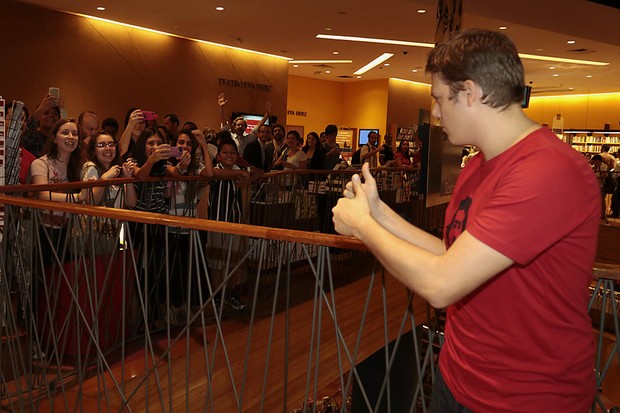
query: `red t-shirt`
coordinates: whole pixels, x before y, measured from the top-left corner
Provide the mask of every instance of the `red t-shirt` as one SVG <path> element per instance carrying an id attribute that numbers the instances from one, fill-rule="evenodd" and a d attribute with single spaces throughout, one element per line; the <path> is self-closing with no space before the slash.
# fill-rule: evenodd
<path id="1" fill-rule="evenodd" d="M 30 166 L 36 158 L 31 152 L 22 147 L 21 149 L 20 168 L 20 184 L 25 184 L 27 183 Z"/>
<path id="2" fill-rule="evenodd" d="M 444 233 L 447 247 L 465 230 L 469 231 L 475 238 L 513 260 L 515 264 L 448 308 L 445 342 L 440 357 L 440 369 L 447 385 L 460 403 L 478 413 L 521 412 L 586 412 L 592 404 L 595 392 L 594 371 L 594 346 L 591 322 L 587 312 L 588 291 L 596 249 L 601 196 L 594 174 L 582 156 L 545 128 L 540 128 L 492 160 L 485 161 L 481 153 L 472 159 L 462 171 L 446 214 Z"/>

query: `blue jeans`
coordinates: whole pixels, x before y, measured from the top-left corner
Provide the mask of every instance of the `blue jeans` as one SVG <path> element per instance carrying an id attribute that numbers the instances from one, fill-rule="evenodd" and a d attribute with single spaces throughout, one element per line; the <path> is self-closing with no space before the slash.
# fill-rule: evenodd
<path id="1" fill-rule="evenodd" d="M 431 398 L 430 409 L 430 413 L 473 413 L 473 412 L 457 402 L 441 376 L 439 369 L 437 369 L 437 374 L 433 386 Z"/>

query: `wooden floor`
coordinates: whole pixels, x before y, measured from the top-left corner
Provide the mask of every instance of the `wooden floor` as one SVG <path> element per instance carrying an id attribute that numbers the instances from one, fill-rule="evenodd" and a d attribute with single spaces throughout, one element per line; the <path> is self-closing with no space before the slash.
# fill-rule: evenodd
<path id="1" fill-rule="evenodd" d="M 340 376 L 346 377 L 352 366 L 375 352 L 405 331 L 411 330 L 411 319 L 406 316 L 406 309 L 410 304 L 408 292 L 391 277 L 360 275 L 370 273 L 373 260 L 364 259 L 345 271 L 337 271 L 333 296 L 328 292 L 325 297 L 331 306 L 334 302 L 335 317 L 348 352 L 354 357 L 359 332 L 362 331 L 361 344 L 353 362 L 349 363 L 342 343 L 336 339 L 335 325 L 325 302 L 320 307 L 321 328 L 313 331 L 313 317 L 318 318 L 319 307 L 313 305 L 314 279 L 303 275 L 295 275 L 291 288 L 291 305 L 288 314 L 289 336 L 285 335 L 287 319 L 282 295 L 278 300 L 272 329 L 271 311 L 273 304 L 273 295 L 261 295 L 253 321 L 249 312 L 240 313 L 227 312 L 219 333 L 211 310 L 204 313 L 209 321 L 203 329 L 200 319 L 171 346 L 167 331 L 151 334 L 152 341 L 137 340 L 127 348 L 123 364 L 118 354 L 106 360 L 112 365 L 109 373 L 98 376 L 96 366 L 89 371 L 90 376 L 79 385 L 68 382 L 58 390 L 57 397 L 43 401 L 32 410 L 40 411 L 123 411 L 123 402 L 119 395 L 124 393 L 128 399 L 126 411 L 140 412 L 153 411 L 266 412 L 290 410 L 301 405 L 306 397 L 319 398 L 341 387 Z M 426 313 L 426 303 L 414 297 L 415 323 L 423 322 Z M 156 374 L 150 374 L 145 382 L 145 371 L 153 366 L 157 362 Z M 121 384 L 122 391 L 116 390 L 112 378 Z M 172 339 L 182 329 L 178 328 L 170 332 Z M 153 353 L 145 354 L 143 348 L 153 347 Z M 383 310 L 385 302 L 389 310 L 385 320 Z M 364 313 L 364 306 L 369 289 L 368 308 Z M 162 358 L 169 348 L 171 353 Z"/>
<path id="2" fill-rule="evenodd" d="M 218 333 L 212 310 L 208 309 L 203 313 L 207 321 L 204 328 L 199 318 L 172 346 L 171 341 L 181 332 L 182 328 L 150 334 L 152 340 L 143 339 L 128 343 L 123 363 L 119 353 L 105 359 L 111 366 L 109 372 L 99 375 L 97 365 L 85 373 L 86 379 L 81 382 L 68 380 L 56 389 L 56 397 L 41 400 L 38 404 L 17 409 L 4 405 L 6 411 L 52 411 L 113 412 L 124 411 L 141 412 L 184 411 L 229 412 L 287 412 L 302 405 L 304 399 L 331 395 L 345 384 L 338 377 L 347 378 L 352 365 L 366 358 L 411 327 L 405 309 L 412 304 L 415 323 L 426 321 L 427 304 L 416 296 L 410 301 L 406 290 L 391 277 L 363 275 L 372 272 L 373 260 L 365 258 L 352 265 L 348 262 L 346 268 L 340 268 L 334 263 L 335 285 L 333 296 L 337 322 L 348 351 L 354 355 L 359 331 L 363 331 L 360 346 L 353 363 L 349 362 L 335 334 L 335 325 L 325 303 L 321 305 L 320 339 L 312 327 L 319 308 L 314 305 L 315 281 L 306 274 L 297 273 L 292 276 L 290 312 L 285 311 L 284 295 L 277 296 L 275 316 L 272 321 L 273 296 L 263 290 L 274 290 L 274 279 L 266 281 L 253 318 L 249 312 L 238 313 L 227 311 Z M 612 364 L 602 388 L 602 398 L 608 408 L 620 404 L 620 367 L 617 358 Z M 605 337 L 606 352 L 611 352 L 616 339 L 608 333 Z M 385 324 L 383 309 L 385 302 L 389 311 Z M 324 297 L 332 305 L 332 294 L 328 291 Z M 144 374 L 157 363 L 156 373 Z M 368 291 L 368 311 L 363 311 Z M 290 333 L 285 335 L 287 321 Z M 127 398 L 124 405 L 121 394 Z M 151 346 L 152 352 L 144 352 Z"/>

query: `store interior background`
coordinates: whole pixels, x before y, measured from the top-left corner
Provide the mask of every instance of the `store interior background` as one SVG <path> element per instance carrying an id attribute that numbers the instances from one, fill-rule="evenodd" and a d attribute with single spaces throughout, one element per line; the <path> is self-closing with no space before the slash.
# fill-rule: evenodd
<path id="1" fill-rule="evenodd" d="M 122 124 L 127 109 L 134 106 L 161 114 L 178 113 L 182 122 L 190 120 L 201 126 L 219 127 L 218 94 L 224 92 L 229 100 L 227 114 L 233 112 L 264 113 L 265 103 L 269 100 L 279 123 L 303 127 L 306 134 L 310 131 L 322 131 L 329 122 L 348 128 L 380 128 L 381 135 L 396 125 L 405 126 L 417 124 L 419 109 L 431 109 L 430 85 L 392 78 L 348 81 L 343 82 L 293 75 L 287 59 L 196 42 L 86 18 L 9 0 L 0 0 L 0 53 L 3 63 L 0 92 L 5 98 L 23 100 L 32 112 L 51 86 L 59 87 L 70 116 L 77 116 L 81 111 L 92 110 L 102 117 L 115 117 Z M 559 113 L 564 119 L 564 128 L 620 129 L 620 93 L 567 95 L 558 97 L 532 96 L 527 114 L 537 122 L 550 125 Z M 248 85 L 269 85 L 267 89 L 221 85 L 222 79 L 241 81 Z"/>

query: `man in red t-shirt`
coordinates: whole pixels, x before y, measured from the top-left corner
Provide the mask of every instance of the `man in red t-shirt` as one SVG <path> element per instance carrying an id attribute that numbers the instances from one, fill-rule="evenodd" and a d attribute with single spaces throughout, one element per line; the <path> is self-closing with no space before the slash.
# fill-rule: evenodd
<path id="1" fill-rule="evenodd" d="M 523 68 L 514 45 L 506 36 L 487 30 L 468 30 L 435 47 L 428 58 L 426 71 L 432 75 L 433 116 L 439 120 L 451 143 L 458 145 L 472 144 L 481 150 L 462 170 L 446 213 L 443 241 L 407 223 L 379 199 L 375 183 L 366 166 L 362 171 L 365 183 L 356 174 L 345 189 L 343 197 L 333 211 L 336 230 L 342 234 L 355 236 L 365 243 L 389 272 L 436 307 L 447 307 L 445 342 L 441 352 L 438 375 L 433 390 L 431 406 L 432 413 L 467 412 L 586 412 L 594 400 L 594 346 L 590 320 L 587 313 L 588 288 L 596 249 L 600 201 L 596 179 L 583 157 L 552 134 L 526 117 L 520 105 L 524 90 Z"/>

